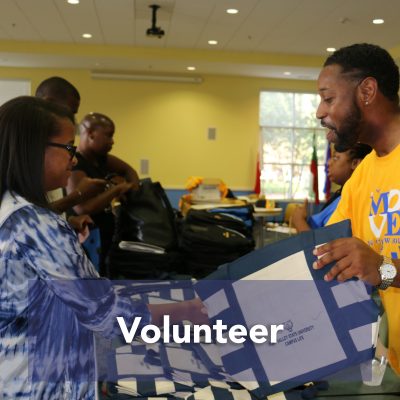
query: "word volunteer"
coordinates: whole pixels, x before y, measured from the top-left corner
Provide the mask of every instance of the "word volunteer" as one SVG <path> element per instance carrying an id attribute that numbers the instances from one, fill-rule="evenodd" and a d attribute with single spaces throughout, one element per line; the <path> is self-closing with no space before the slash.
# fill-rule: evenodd
<path id="1" fill-rule="evenodd" d="M 259 344 L 266 343 L 268 335 L 270 338 L 270 343 L 277 343 L 277 332 L 284 330 L 283 324 L 277 325 L 270 325 L 270 335 L 267 326 L 259 324 L 252 326 L 248 331 L 246 327 L 240 324 L 234 325 L 229 328 L 221 322 L 223 320 L 216 320 L 214 325 L 170 325 L 170 317 L 166 314 L 163 318 L 162 332 L 159 326 L 149 324 L 143 327 L 140 332 L 141 339 L 148 344 L 157 343 L 162 338 L 164 343 L 170 343 L 171 341 L 175 343 L 212 343 L 212 331 L 215 331 L 215 342 L 222 344 L 228 343 L 228 339 L 232 342 L 238 344 L 243 343 L 248 336 L 252 342 Z M 123 317 L 116 317 L 126 343 L 131 343 L 136 335 L 142 317 L 135 317 L 130 329 L 129 330 Z"/>

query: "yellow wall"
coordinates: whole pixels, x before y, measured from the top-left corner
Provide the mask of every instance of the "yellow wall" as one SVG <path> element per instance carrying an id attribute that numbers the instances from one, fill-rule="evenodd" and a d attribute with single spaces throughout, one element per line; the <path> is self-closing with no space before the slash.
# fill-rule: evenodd
<path id="1" fill-rule="evenodd" d="M 198 84 L 104 80 L 92 79 L 89 70 L 70 69 L 14 68 L 0 68 L 0 79 L 10 78 L 29 79 L 32 83 L 32 91 L 45 78 L 56 75 L 64 77 L 75 85 L 81 93 L 82 100 L 78 120 L 88 112 L 95 111 L 105 113 L 113 119 L 116 125 L 115 145 L 112 152 L 138 169 L 140 160 L 145 158 L 150 160 L 150 175 L 154 180 L 158 180 L 167 188 L 183 188 L 188 177 L 192 175 L 221 178 L 233 189 L 251 189 L 254 184 L 255 167 L 259 136 L 258 119 L 259 91 L 263 89 L 284 90 L 316 91 L 315 82 L 220 76 L 203 76 L 203 83 Z M 214 141 L 207 140 L 207 127 L 216 127 L 218 138 Z"/>

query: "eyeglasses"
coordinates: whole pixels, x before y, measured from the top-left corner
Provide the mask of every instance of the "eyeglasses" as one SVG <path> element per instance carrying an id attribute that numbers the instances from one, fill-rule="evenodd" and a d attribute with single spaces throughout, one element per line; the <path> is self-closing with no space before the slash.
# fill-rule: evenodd
<path id="1" fill-rule="evenodd" d="M 47 145 L 50 146 L 62 148 L 68 151 L 70 155 L 70 160 L 72 160 L 73 159 L 75 155 L 77 150 L 77 146 L 68 144 L 64 144 L 51 142 L 48 142 Z"/>

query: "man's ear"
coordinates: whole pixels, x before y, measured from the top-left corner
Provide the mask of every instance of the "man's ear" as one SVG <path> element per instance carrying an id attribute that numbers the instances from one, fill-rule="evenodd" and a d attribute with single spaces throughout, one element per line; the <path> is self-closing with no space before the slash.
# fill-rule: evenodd
<path id="1" fill-rule="evenodd" d="M 95 137 L 95 129 L 94 129 L 90 127 L 89 127 L 87 128 L 86 129 L 87 135 L 92 141 Z"/>
<path id="2" fill-rule="evenodd" d="M 366 106 L 370 105 L 371 104 L 375 101 L 377 95 L 378 89 L 378 84 L 375 78 L 371 77 L 367 77 L 359 84 L 358 89 L 358 93 L 360 102 Z"/>

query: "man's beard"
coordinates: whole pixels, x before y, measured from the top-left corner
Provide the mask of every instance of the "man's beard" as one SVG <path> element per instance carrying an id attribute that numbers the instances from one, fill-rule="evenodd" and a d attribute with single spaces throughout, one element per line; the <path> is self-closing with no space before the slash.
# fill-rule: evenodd
<path id="1" fill-rule="evenodd" d="M 339 130 L 329 125 L 322 123 L 322 125 L 332 130 L 334 134 L 333 139 L 330 135 L 330 140 L 338 147 L 342 149 L 348 149 L 354 146 L 359 140 L 362 122 L 362 118 L 361 111 L 355 101 L 353 101 L 353 104 L 347 115 L 344 119 L 343 125 Z"/>

